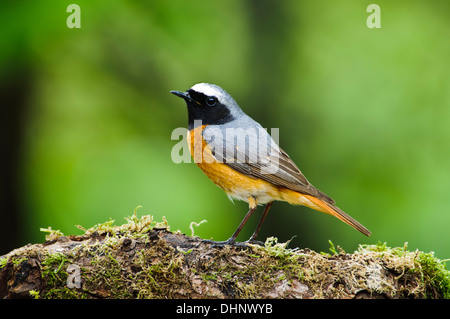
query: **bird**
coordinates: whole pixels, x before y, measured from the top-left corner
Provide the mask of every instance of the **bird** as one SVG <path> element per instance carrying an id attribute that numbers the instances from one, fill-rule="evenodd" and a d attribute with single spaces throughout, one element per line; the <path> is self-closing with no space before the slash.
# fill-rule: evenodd
<path id="1" fill-rule="evenodd" d="M 190 153 L 196 164 L 206 175 L 209 179 L 226 192 L 230 198 L 244 201 L 249 204 L 249 210 L 236 230 L 228 240 L 215 243 L 223 245 L 234 245 L 240 232 L 259 205 L 265 205 L 264 209 L 256 228 L 250 238 L 244 243 L 253 244 L 262 244 L 256 238 L 263 223 L 274 201 L 283 201 L 293 205 L 302 205 L 321 212 L 334 216 L 367 236 L 372 235 L 369 230 L 338 207 L 333 199 L 313 186 L 307 179 L 286 152 L 282 150 L 265 129 L 243 111 L 231 95 L 221 87 L 211 83 L 197 83 L 185 92 L 172 90 L 171 93 L 181 98 L 187 103 L 188 125 L 187 139 Z"/>

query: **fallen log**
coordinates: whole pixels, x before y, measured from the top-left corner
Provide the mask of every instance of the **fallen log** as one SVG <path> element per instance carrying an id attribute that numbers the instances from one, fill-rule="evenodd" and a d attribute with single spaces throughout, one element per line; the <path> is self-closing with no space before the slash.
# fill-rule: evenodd
<path id="1" fill-rule="evenodd" d="M 134 213 L 124 225 L 114 226 L 112 221 L 83 230 L 83 235 L 65 236 L 57 231 L 47 230 L 49 234 L 44 243 L 27 245 L 0 257 L 0 298 L 40 298 L 44 299 L 89 298 L 123 299 L 138 298 L 174 299 L 179 298 L 308 298 L 341 299 L 360 298 L 448 298 L 450 294 L 450 278 L 444 264 L 431 253 L 408 251 L 407 247 L 389 248 L 386 244 L 362 245 L 352 254 L 333 248 L 331 253 L 320 253 L 307 249 L 287 249 L 287 243 L 278 243 L 275 238 L 268 238 L 264 246 L 252 245 L 227 246 L 215 245 L 198 237 L 171 231 L 166 221 L 157 224 L 149 214 L 138 218 Z"/>

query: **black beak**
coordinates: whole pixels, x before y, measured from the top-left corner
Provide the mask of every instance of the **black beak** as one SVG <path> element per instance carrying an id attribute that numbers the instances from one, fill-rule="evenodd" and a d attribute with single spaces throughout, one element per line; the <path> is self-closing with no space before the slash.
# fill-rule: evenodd
<path id="1" fill-rule="evenodd" d="M 184 99 L 184 100 L 194 102 L 194 101 L 190 96 L 188 92 L 184 92 L 172 90 L 170 92 L 175 95 Z"/>

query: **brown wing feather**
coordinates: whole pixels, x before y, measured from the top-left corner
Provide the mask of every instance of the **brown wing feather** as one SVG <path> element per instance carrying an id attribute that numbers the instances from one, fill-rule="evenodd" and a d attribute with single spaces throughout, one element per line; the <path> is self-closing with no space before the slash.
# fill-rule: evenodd
<path id="1" fill-rule="evenodd" d="M 214 130 L 219 129 L 220 135 L 214 136 L 216 132 L 212 131 L 205 134 L 209 127 L 202 132 L 204 140 L 210 145 L 212 154 L 218 161 L 226 164 L 235 170 L 241 173 L 254 178 L 259 178 L 275 185 L 284 187 L 303 194 L 314 196 L 330 204 L 335 204 L 334 200 L 314 187 L 309 182 L 299 169 L 286 153 L 278 146 L 264 130 L 260 131 L 258 127 L 253 130 L 250 128 L 246 132 L 245 139 L 233 137 L 230 141 L 226 140 L 228 136 L 227 132 L 220 131 L 220 128 L 215 127 Z M 264 149 L 262 141 L 268 141 L 268 149 Z M 224 139 L 224 140 L 219 139 L 221 134 Z M 218 144 L 216 139 L 223 142 Z"/>
<path id="2" fill-rule="evenodd" d="M 280 148 L 278 152 L 272 152 L 271 155 L 266 157 L 268 162 L 278 166 L 278 169 L 274 174 L 270 169 L 266 163 L 257 162 L 255 163 L 249 162 L 239 163 L 237 162 L 225 163 L 234 169 L 242 173 L 255 178 L 260 178 L 273 184 L 278 186 L 282 186 L 301 193 L 315 196 L 331 204 L 335 204 L 335 201 L 327 195 L 317 189 L 311 184 L 309 182 L 296 165 L 284 151 Z"/>

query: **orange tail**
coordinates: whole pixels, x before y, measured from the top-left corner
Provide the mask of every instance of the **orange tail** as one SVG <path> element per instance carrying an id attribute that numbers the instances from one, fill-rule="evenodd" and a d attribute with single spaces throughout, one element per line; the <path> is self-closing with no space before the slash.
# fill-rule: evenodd
<path id="1" fill-rule="evenodd" d="M 351 226 L 366 236 L 370 236 L 371 232 L 366 228 L 339 208 L 331 204 L 325 202 L 316 197 L 309 195 L 302 195 L 315 205 L 311 205 L 313 206 L 305 205 L 314 209 L 331 215 L 337 218 Z"/>

